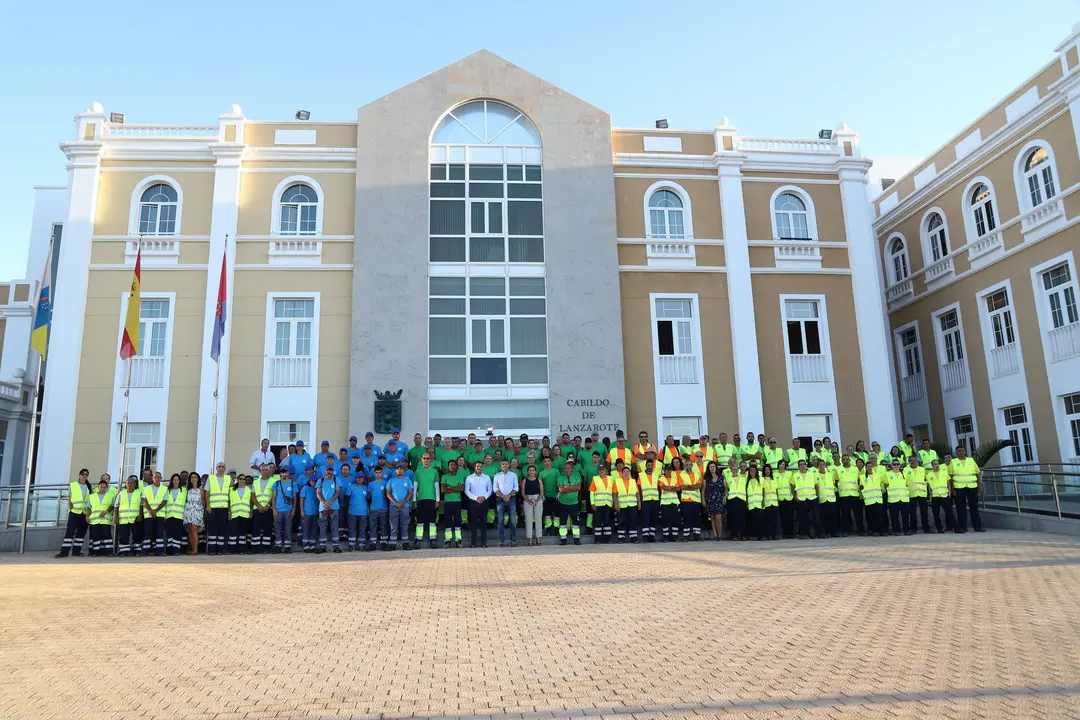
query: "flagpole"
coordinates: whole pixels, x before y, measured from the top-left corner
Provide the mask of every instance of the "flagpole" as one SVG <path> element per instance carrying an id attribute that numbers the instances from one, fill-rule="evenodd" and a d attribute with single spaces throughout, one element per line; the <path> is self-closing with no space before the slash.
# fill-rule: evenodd
<path id="1" fill-rule="evenodd" d="M 29 433 L 27 459 L 24 482 L 24 498 L 20 531 L 19 554 L 24 554 L 30 502 L 31 478 L 34 456 L 34 446 L 36 434 L 39 389 L 41 380 L 42 359 L 40 354 L 35 353 L 37 357 L 37 367 L 34 376 L 34 385 L 32 394 L 30 431 Z"/>
<path id="2" fill-rule="evenodd" d="M 210 474 L 216 475 L 217 429 L 218 424 L 220 369 L 220 357 L 215 359 L 215 380 L 213 396 L 213 409 L 211 423 L 211 430 L 210 447 L 211 463 Z M 222 291 L 221 287 L 225 279 L 225 259 L 227 255 L 227 248 L 229 236 L 226 232 L 224 240 L 223 250 L 222 273 L 219 279 L 218 302 L 218 312 L 224 312 L 221 303 Z M 210 349 L 212 357 L 214 351 Z"/>
<path id="3" fill-rule="evenodd" d="M 125 383 L 123 412 L 119 440 L 120 444 L 119 461 L 119 468 L 117 476 L 117 501 L 125 486 L 124 477 L 124 468 L 126 449 L 126 444 L 129 416 L 131 382 L 133 366 L 133 357 L 128 357 L 125 361 L 127 366 Z M 138 240 L 136 260 L 136 270 L 140 270 L 142 235 L 140 235 Z M 113 553 L 118 552 L 119 534 L 113 531 Z M 115 529 L 118 525 L 119 512 L 113 512 L 113 525 Z M 128 300 L 129 304 L 128 313 L 130 314 L 130 303 L 139 301 L 133 293 Z M 141 337 L 138 342 L 141 346 Z"/>

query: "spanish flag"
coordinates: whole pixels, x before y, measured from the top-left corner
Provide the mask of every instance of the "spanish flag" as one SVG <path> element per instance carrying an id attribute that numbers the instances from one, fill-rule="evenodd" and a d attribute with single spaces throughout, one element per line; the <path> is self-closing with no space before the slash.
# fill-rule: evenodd
<path id="1" fill-rule="evenodd" d="M 51 323 L 52 308 L 51 297 L 51 279 L 52 247 L 50 243 L 49 251 L 46 260 L 46 264 L 39 294 L 39 300 L 34 321 L 31 338 L 31 347 L 40 354 L 43 361 L 46 357 L 49 331 Z"/>
<path id="2" fill-rule="evenodd" d="M 140 292 L 141 280 L 141 242 L 140 240 L 134 271 L 120 351 L 120 358 L 125 360 L 140 353 L 140 312 L 141 296 Z"/>

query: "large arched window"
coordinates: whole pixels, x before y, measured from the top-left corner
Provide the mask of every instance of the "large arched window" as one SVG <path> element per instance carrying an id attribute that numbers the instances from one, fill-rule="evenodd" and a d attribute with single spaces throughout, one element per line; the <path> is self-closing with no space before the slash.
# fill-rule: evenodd
<path id="1" fill-rule="evenodd" d="M 1053 160 L 1047 146 L 1037 145 L 1022 153 L 1020 168 L 1023 191 L 1025 195 L 1021 199 L 1022 205 L 1028 209 L 1032 209 L 1053 198 L 1057 192 Z"/>
<path id="2" fill-rule="evenodd" d="M 987 183 L 979 182 L 968 192 L 968 201 L 976 238 L 980 238 L 993 231 L 997 226 L 992 189 Z"/>
<path id="3" fill-rule="evenodd" d="M 936 211 L 931 211 L 924 221 L 925 246 L 927 249 L 930 262 L 937 262 L 949 254 L 949 245 L 947 228 L 942 214 Z"/>
<path id="4" fill-rule="evenodd" d="M 141 195 L 140 200 L 138 234 L 143 235 L 171 235 L 176 234 L 178 199 L 177 191 L 171 185 L 164 183 L 157 183 L 146 188 Z"/>
<path id="5" fill-rule="evenodd" d="M 897 235 L 890 239 L 888 246 L 889 263 L 892 275 L 892 284 L 896 284 L 908 278 L 909 274 L 909 262 L 907 250 L 903 237 Z"/>
<path id="6" fill-rule="evenodd" d="M 468 145 L 479 144 L 505 146 L 541 146 L 540 136 L 535 127 L 523 114 L 510 106 L 496 101 L 478 100 L 463 104 L 449 112 L 437 126 L 432 136 L 432 144 Z"/>
<path id="7" fill-rule="evenodd" d="M 648 205 L 649 209 L 650 237 L 660 239 L 681 239 L 685 237 L 685 230 L 683 201 L 672 189 L 662 188 L 653 192 L 649 199 Z"/>
<path id="8" fill-rule="evenodd" d="M 318 195 L 309 184 L 298 182 L 288 186 L 280 195 L 280 208 L 278 234 L 285 235 L 316 235 L 318 227 Z"/>
<path id="9" fill-rule="evenodd" d="M 807 204 L 803 198 L 792 192 L 784 192 L 774 197 L 773 204 L 774 230 L 777 239 L 810 239 L 810 221 Z"/>

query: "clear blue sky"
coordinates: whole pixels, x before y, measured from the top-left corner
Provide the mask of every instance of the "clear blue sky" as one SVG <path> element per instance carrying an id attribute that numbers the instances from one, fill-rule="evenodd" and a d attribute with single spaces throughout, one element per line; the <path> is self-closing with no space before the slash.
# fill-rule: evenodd
<path id="1" fill-rule="evenodd" d="M 977 5 L 950 0 L 822 2 L 750 0 L 546 0 L 490 2 L 294 2 L 234 0 L 97 5 L 61 0 L 55 3 L 9 2 L 0 11 L 0 53 L 6 105 L 0 124 L 7 145 L 0 169 L 0 280 L 24 275 L 34 185 L 66 182 L 65 160 L 57 145 L 73 135 L 72 116 L 96 99 L 109 111 L 125 111 L 129 122 L 210 124 L 234 102 L 252 119 L 288 119 L 302 106 L 317 120 L 355 120 L 357 107 L 484 47 L 609 112 L 616 126 L 649 126 L 663 116 L 676 128 L 710 129 L 725 115 L 745 135 L 807 137 L 842 120 L 860 133 L 866 155 L 925 156 L 1045 63 L 1080 16 L 1077 0 L 985 0 Z"/>

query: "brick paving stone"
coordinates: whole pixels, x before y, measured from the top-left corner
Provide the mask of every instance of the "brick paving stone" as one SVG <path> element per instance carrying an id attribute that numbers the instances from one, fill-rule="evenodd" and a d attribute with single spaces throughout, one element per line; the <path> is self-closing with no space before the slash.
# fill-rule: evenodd
<path id="1" fill-rule="evenodd" d="M 0 556 L 0 664 L 0 717 L 6 718 L 333 718 L 529 720 L 548 718 L 909 718 L 1080 718 L 1080 616 L 1074 609 L 1080 590 L 1080 542 L 1063 536 L 993 531 L 984 535 L 790 542 L 519 548 L 483 552 L 442 550 L 370 555 L 53 561 L 50 555 Z"/>

